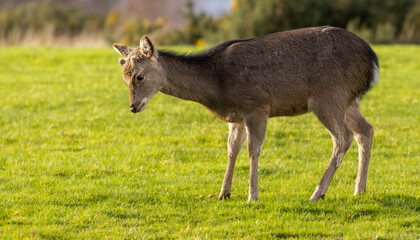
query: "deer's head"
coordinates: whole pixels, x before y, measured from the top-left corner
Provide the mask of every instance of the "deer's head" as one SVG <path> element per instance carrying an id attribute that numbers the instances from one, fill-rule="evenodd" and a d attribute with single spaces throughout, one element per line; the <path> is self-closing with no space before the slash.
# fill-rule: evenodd
<path id="1" fill-rule="evenodd" d="M 124 82 L 126 83 L 129 88 L 130 102 L 130 110 L 134 113 L 143 111 L 146 105 L 151 99 L 162 87 L 163 83 L 165 80 L 164 74 L 157 60 L 157 52 L 147 36 L 143 36 L 140 40 L 138 48 L 128 48 L 127 45 L 114 43 L 113 48 L 125 59 L 119 59 L 119 63 L 122 68 Z"/>

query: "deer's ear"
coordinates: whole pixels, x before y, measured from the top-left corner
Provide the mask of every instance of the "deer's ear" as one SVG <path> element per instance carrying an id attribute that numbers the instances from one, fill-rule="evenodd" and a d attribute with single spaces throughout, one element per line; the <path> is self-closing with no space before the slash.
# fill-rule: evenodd
<path id="1" fill-rule="evenodd" d="M 126 45 L 122 44 L 115 43 L 112 45 L 113 47 L 122 57 L 127 58 L 130 53 L 133 50 L 129 48 Z"/>
<path id="2" fill-rule="evenodd" d="M 139 47 L 141 51 L 146 57 L 151 58 L 154 54 L 154 47 L 152 43 L 149 38 L 146 35 L 141 38 L 139 43 Z"/>

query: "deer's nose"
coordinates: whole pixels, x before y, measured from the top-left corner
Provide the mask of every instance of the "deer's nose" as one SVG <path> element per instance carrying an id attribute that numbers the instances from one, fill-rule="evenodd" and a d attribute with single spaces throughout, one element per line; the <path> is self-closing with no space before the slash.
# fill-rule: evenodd
<path id="1" fill-rule="evenodd" d="M 130 111 L 134 113 L 136 113 L 137 110 L 136 109 L 135 105 L 131 105 L 130 107 Z"/>

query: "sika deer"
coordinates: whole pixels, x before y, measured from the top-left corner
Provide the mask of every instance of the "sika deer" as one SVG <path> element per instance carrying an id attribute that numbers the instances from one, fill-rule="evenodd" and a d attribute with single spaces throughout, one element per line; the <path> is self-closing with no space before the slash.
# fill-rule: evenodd
<path id="1" fill-rule="evenodd" d="M 324 26 L 276 33 L 252 39 L 227 41 L 201 53 L 190 55 L 177 55 L 169 52 L 157 50 L 146 36 L 142 37 L 138 48 L 133 49 L 121 44 L 113 44 L 114 49 L 126 59 L 119 59 L 123 72 L 124 81 L 129 86 L 130 110 L 134 113 L 143 111 L 146 105 L 156 93 L 160 92 L 183 99 L 197 102 L 203 105 L 219 118 L 229 123 L 228 152 L 228 163 L 219 199 L 230 197 L 233 172 L 237 156 L 246 138 L 250 162 L 249 201 L 258 201 L 258 160 L 265 137 L 267 118 L 278 116 L 293 116 L 312 111 L 331 134 L 333 141 L 333 152 L 328 166 L 310 200 L 317 200 L 323 198 L 332 179 L 354 137 L 359 147 L 359 163 L 355 194 L 365 192 L 374 129 L 361 115 L 357 104 L 362 97 L 378 80 L 378 61 L 376 55 L 368 44 L 353 34 L 339 28 Z"/>

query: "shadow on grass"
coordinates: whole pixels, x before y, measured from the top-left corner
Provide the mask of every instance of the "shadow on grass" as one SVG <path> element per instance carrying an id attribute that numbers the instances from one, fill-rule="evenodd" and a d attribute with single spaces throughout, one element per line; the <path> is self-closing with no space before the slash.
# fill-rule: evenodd
<path id="1" fill-rule="evenodd" d="M 111 211 L 105 211 L 104 214 L 108 216 L 108 217 L 122 219 L 122 220 L 133 219 L 140 219 L 141 217 L 140 213 L 136 211 L 130 210 L 118 209 L 114 209 Z"/>
<path id="2" fill-rule="evenodd" d="M 321 233 L 297 233 L 283 232 L 279 232 L 281 233 L 277 233 L 273 234 L 273 237 L 279 239 L 288 239 L 292 238 L 297 239 L 307 238 L 316 239 L 325 238 L 329 238 L 340 237 L 329 234 Z"/>
<path id="3" fill-rule="evenodd" d="M 108 195 L 100 194 L 85 194 L 87 195 L 79 196 L 70 196 L 66 198 L 52 199 L 54 200 L 49 201 L 49 204 L 70 207 L 74 208 L 77 207 L 84 207 L 101 202 L 106 201 L 109 197 Z"/>
<path id="4" fill-rule="evenodd" d="M 294 206 L 283 206 L 280 211 L 296 213 L 300 215 L 310 216 L 312 220 L 319 218 L 328 218 L 341 219 L 344 221 L 356 221 L 361 219 L 372 220 L 380 219 L 385 216 L 394 215 L 399 215 L 403 214 L 409 216 L 415 216 L 419 215 L 420 207 L 420 203 L 419 198 L 400 194 L 393 194 L 389 195 L 383 195 L 377 196 L 367 195 L 345 198 L 327 199 L 309 203 L 303 200 Z M 407 225 L 418 224 L 415 222 L 408 222 Z"/>
<path id="5" fill-rule="evenodd" d="M 401 194 L 392 194 L 390 195 L 381 196 L 377 196 L 376 195 L 375 200 L 384 207 L 389 208 L 393 208 L 401 210 L 406 210 L 420 212 L 420 198 Z"/>

